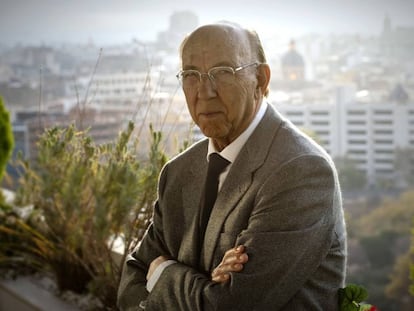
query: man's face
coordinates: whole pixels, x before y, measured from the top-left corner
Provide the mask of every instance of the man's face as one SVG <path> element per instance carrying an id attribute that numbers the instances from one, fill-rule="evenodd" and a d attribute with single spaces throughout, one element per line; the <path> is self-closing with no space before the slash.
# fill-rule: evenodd
<path id="1" fill-rule="evenodd" d="M 225 83 L 213 83 L 204 75 L 198 87 L 184 88 L 188 109 L 194 121 L 205 135 L 212 138 L 216 145 L 220 150 L 236 139 L 249 125 L 255 114 L 259 102 L 255 95 L 257 85 L 256 70 L 254 65 L 236 73 L 233 79 Z M 237 29 L 217 25 L 203 27 L 192 33 L 183 47 L 182 56 L 182 69 L 195 69 L 204 74 L 213 67 L 222 66 L 230 66 L 234 68 L 256 61 L 252 54 L 246 34 Z"/>

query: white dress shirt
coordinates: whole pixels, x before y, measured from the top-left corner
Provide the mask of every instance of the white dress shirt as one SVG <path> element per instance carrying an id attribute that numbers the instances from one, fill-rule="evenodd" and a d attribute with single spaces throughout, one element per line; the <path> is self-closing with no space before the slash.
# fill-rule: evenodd
<path id="1" fill-rule="evenodd" d="M 207 158 L 207 162 L 210 154 L 215 152 L 220 154 L 224 158 L 230 162 L 226 169 L 222 172 L 219 178 L 219 190 L 227 176 L 232 164 L 235 160 L 243 146 L 244 146 L 248 139 L 256 128 L 259 123 L 262 119 L 266 111 L 267 106 L 267 102 L 263 101 L 259 109 L 254 118 L 246 130 L 220 152 L 217 151 L 211 138 L 209 140 Z"/>

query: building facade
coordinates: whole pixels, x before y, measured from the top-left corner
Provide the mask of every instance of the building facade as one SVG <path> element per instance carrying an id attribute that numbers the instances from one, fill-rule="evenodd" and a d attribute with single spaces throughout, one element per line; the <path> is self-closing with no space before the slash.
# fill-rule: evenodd
<path id="1" fill-rule="evenodd" d="M 347 157 L 353 160 L 359 170 L 365 174 L 369 185 L 375 185 L 381 182 L 392 183 L 396 186 L 404 187 L 407 177 L 414 176 L 414 101 L 405 104 L 387 103 L 365 104 L 343 101 L 339 95 L 335 104 L 302 104 L 298 105 L 273 103 L 279 111 L 300 128 L 312 131 L 316 136 L 321 144 L 334 159 Z"/>

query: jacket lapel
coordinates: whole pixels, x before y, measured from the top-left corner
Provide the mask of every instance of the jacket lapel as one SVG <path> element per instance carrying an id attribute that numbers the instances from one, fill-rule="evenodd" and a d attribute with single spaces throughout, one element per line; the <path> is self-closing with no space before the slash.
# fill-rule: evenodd
<path id="1" fill-rule="evenodd" d="M 269 149 L 275 135 L 281 123 L 281 119 L 274 109 L 269 105 L 263 118 L 244 146 L 233 164 L 227 177 L 218 195 L 216 202 L 212 211 L 205 236 L 203 258 L 203 266 L 207 268 L 215 268 L 211 266 L 216 245 L 224 223 L 228 215 L 232 211 L 251 185 L 253 178 L 253 174 L 264 162 L 268 154 Z"/>
<path id="2" fill-rule="evenodd" d="M 178 261 L 196 267 L 199 265 L 200 259 L 198 250 L 200 249 L 199 240 L 199 225 L 200 201 L 207 169 L 207 160 L 206 162 L 207 147 L 202 149 L 202 151 L 195 156 L 192 163 L 197 163 L 197 165 L 193 166 L 188 176 L 186 176 L 188 182 L 186 184 L 182 189 L 182 195 L 185 223 L 190 223 L 190 225 L 186 227 L 179 249 L 178 257 Z"/>

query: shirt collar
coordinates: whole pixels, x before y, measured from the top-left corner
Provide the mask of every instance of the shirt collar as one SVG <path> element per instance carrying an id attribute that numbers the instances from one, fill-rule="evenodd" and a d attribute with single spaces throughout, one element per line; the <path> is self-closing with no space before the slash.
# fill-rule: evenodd
<path id="1" fill-rule="evenodd" d="M 263 117 L 266 111 L 267 106 L 267 102 L 262 101 L 261 105 L 254 118 L 246 130 L 220 152 L 217 151 L 211 138 L 209 138 L 209 141 L 207 157 L 207 161 L 210 154 L 215 152 L 220 154 L 223 157 L 232 163 L 234 162 L 236 158 L 240 151 Z"/>

